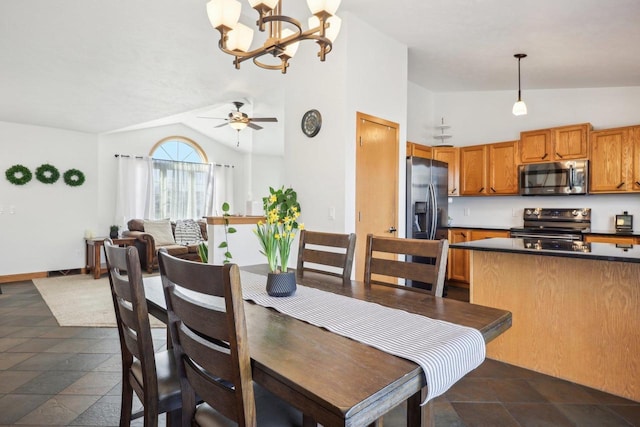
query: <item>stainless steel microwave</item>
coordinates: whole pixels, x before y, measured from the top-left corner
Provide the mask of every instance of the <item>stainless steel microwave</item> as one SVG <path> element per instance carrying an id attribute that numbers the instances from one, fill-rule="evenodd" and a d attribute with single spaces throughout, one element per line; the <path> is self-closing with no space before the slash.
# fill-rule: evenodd
<path id="1" fill-rule="evenodd" d="M 574 160 L 568 161 L 525 164 L 519 167 L 519 187 L 521 195 L 574 195 L 587 194 L 587 188 L 589 176 L 588 173 L 589 165 L 588 160 Z"/>

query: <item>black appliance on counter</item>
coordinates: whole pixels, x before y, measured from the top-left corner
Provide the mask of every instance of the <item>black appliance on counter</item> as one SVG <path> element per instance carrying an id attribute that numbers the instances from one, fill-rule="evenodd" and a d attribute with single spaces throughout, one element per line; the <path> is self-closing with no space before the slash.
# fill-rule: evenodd
<path id="1" fill-rule="evenodd" d="M 444 162 L 410 156 L 406 160 L 406 237 L 417 239 L 447 239 L 448 206 L 448 165 Z M 431 284 L 407 280 L 405 285 L 430 289 Z M 409 257 L 411 261 L 429 264 L 433 264 L 434 260 L 430 258 Z"/>
<path id="2" fill-rule="evenodd" d="M 514 238 L 533 239 L 549 243 L 551 241 L 563 241 L 567 242 L 584 240 L 584 234 L 590 232 L 591 228 L 591 209 L 587 208 L 525 208 L 523 214 L 524 226 L 520 228 L 511 228 L 510 232 L 510 236 Z"/>

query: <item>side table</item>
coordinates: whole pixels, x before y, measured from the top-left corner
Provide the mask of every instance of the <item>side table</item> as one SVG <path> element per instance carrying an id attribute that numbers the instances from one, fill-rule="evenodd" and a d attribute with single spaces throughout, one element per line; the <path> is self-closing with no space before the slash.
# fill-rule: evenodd
<path id="1" fill-rule="evenodd" d="M 99 237 L 95 238 L 85 238 L 86 244 L 86 268 L 88 272 L 92 272 L 94 276 L 94 280 L 100 278 L 103 272 L 101 258 L 104 241 L 108 238 L 104 237 Z M 111 239 L 113 243 L 122 246 L 129 246 L 134 245 L 136 238 L 132 237 L 123 237 L 119 238 Z"/>

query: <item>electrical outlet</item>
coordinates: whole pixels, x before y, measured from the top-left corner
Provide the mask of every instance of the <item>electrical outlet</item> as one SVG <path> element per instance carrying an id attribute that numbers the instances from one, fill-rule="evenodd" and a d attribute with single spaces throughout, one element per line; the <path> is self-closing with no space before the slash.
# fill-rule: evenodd
<path id="1" fill-rule="evenodd" d="M 470 208 L 464 208 L 464 216 L 470 216 Z"/>
<path id="2" fill-rule="evenodd" d="M 336 216 L 336 212 L 335 207 L 330 207 L 328 212 L 328 216 L 330 220 L 335 220 Z"/>
<path id="3" fill-rule="evenodd" d="M 515 208 L 513 208 L 512 211 L 512 217 L 517 218 L 518 216 L 518 210 Z"/>

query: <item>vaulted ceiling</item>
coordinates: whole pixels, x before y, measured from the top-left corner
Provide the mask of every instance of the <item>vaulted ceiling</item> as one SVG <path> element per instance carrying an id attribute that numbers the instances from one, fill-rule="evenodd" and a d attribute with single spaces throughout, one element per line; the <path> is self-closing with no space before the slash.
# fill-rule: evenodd
<path id="1" fill-rule="evenodd" d="M 97 133 L 107 132 L 176 115 L 181 122 L 197 115 L 226 115 L 232 108 L 231 101 L 244 99 L 255 116 L 273 116 L 282 109 L 272 89 L 282 83 L 282 75 L 246 64 L 241 73 L 232 68 L 231 59 L 217 50 L 218 33 L 209 25 L 205 11 L 206 0 L 15 0 L 0 2 L 0 120 Z M 640 2 L 636 0 L 409 0 L 343 0 L 339 11 L 347 11 L 409 47 L 409 80 L 431 91 L 466 91 L 515 90 L 517 86 L 517 63 L 512 54 L 525 51 L 529 56 L 522 62 L 523 88 L 534 89 L 640 86 Z M 283 0 L 283 12 L 307 19 L 306 1 Z M 255 19 L 254 13 L 244 1 L 243 9 L 248 18 Z"/>

